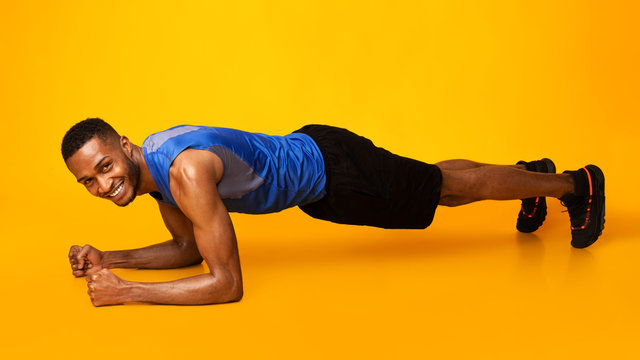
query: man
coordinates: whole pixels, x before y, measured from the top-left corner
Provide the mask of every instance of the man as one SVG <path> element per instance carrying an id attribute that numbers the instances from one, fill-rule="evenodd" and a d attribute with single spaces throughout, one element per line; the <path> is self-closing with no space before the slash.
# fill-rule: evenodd
<path id="1" fill-rule="evenodd" d="M 559 198 L 569 210 L 573 247 L 583 248 L 595 242 L 604 228 L 604 175 L 598 167 L 590 165 L 578 170 L 555 174 L 555 165 L 548 159 L 503 166 L 483 164 L 465 160 L 449 160 L 432 165 L 395 155 L 344 129 L 321 125 L 309 125 L 287 136 L 271 136 L 223 128 L 182 125 L 148 136 L 140 148 L 101 119 L 91 118 L 74 125 L 66 134 L 62 143 L 62 154 L 68 168 L 91 194 L 125 207 L 139 195 L 149 194 L 157 200 L 164 223 L 173 236 L 172 240 L 140 249 L 102 252 L 89 245 L 72 247 L 68 253 L 73 273 L 77 277 L 87 275 L 89 293 L 92 303 L 97 306 L 137 301 L 168 304 L 206 304 L 239 301 L 244 293 L 235 233 L 228 212 L 267 213 L 298 206 L 310 216 L 335 222 L 389 228 L 425 228 L 431 224 L 437 206 L 457 206 L 485 199 L 504 200 L 523 199 L 516 227 L 521 232 L 534 232 L 546 218 L 546 196 Z M 140 283 L 121 280 L 108 268 L 173 268 L 197 264 L 206 261 L 210 273 L 169 282 Z"/>

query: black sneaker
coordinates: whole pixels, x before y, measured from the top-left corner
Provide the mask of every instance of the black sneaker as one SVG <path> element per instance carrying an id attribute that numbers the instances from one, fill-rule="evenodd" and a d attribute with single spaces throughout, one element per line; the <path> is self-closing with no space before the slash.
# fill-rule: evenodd
<path id="1" fill-rule="evenodd" d="M 577 171 L 564 171 L 573 177 L 575 188 L 575 194 L 568 194 L 560 198 L 563 205 L 567 207 L 570 216 L 572 240 L 571 245 L 576 248 L 584 248 L 594 243 L 602 233 L 604 228 L 605 204 L 605 197 L 604 192 L 605 182 L 604 175 L 600 168 L 594 165 L 589 165 Z"/>
<path id="2" fill-rule="evenodd" d="M 536 231 L 542 224 L 546 218 L 547 210 L 546 200 L 545 197 L 536 197 L 532 198 L 522 199 L 521 209 L 518 215 L 516 227 L 518 231 L 525 233 L 530 233 Z M 528 162 L 520 161 L 516 164 L 524 164 L 527 171 L 531 171 L 543 173 L 555 173 L 556 169 L 555 164 L 549 158 L 544 158 L 540 160 Z"/>

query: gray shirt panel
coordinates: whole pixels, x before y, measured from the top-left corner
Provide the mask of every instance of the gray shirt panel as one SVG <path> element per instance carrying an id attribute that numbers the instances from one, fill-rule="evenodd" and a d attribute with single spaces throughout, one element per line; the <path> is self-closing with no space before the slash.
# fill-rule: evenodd
<path id="1" fill-rule="evenodd" d="M 221 158 L 223 165 L 223 175 L 218 185 L 218 192 L 222 198 L 237 199 L 254 190 L 264 183 L 264 179 L 255 173 L 253 169 L 250 165 L 229 149 L 220 145 L 210 146 L 209 150 L 213 152 Z"/>

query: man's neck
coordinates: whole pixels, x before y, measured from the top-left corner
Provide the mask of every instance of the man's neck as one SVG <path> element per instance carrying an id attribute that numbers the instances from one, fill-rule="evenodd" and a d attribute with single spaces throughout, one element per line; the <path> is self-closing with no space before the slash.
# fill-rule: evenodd
<path id="1" fill-rule="evenodd" d="M 133 161 L 138 165 L 140 170 L 139 183 L 137 193 L 138 196 L 152 192 L 158 192 L 159 190 L 152 176 L 148 166 L 144 157 L 143 149 L 133 143 Z"/>

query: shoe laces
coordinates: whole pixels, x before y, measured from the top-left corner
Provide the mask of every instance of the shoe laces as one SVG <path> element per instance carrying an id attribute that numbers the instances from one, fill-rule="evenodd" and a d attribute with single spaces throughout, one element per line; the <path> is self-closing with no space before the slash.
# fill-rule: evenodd
<path id="1" fill-rule="evenodd" d="M 561 212 L 569 212 L 571 226 L 573 230 L 580 230 L 586 227 L 589 218 L 591 207 L 590 196 L 583 196 L 582 199 L 576 199 L 575 201 L 568 204 L 561 200 L 562 207 L 563 205 L 567 209 Z"/>

